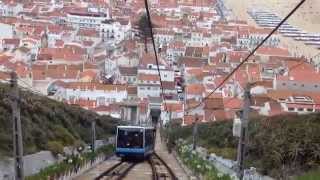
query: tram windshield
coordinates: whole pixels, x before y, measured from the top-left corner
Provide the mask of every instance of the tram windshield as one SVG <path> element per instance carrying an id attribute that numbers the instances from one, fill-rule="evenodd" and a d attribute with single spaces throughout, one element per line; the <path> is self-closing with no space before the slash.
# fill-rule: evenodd
<path id="1" fill-rule="evenodd" d="M 142 128 L 141 130 L 134 129 L 136 130 L 121 129 L 118 129 L 117 146 L 119 148 L 143 148 L 143 132 Z"/>

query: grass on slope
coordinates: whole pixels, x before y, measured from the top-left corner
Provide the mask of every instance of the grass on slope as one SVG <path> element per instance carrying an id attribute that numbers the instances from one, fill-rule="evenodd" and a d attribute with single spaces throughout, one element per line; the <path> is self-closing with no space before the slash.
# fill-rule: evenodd
<path id="1" fill-rule="evenodd" d="M 318 170 L 313 170 L 306 173 L 300 176 L 294 178 L 294 180 L 319 180 L 320 178 L 320 169 L 316 169 Z"/>
<path id="2" fill-rule="evenodd" d="M 108 116 L 100 116 L 93 112 L 77 107 L 64 104 L 64 103 L 55 101 L 43 96 L 39 96 L 25 91 L 20 92 L 22 101 L 21 106 L 21 116 L 24 146 L 24 153 L 27 154 L 36 152 L 40 150 L 45 150 L 49 148 L 60 149 L 64 146 L 77 144 L 85 142 L 90 142 L 90 130 L 91 125 L 90 120 L 97 118 L 96 128 L 97 138 L 99 139 L 109 137 L 110 135 L 115 133 L 115 127 L 119 121 Z M 10 90 L 8 85 L 0 84 L 0 155 L 11 156 L 12 154 L 12 125 L 11 108 L 6 96 Z"/>

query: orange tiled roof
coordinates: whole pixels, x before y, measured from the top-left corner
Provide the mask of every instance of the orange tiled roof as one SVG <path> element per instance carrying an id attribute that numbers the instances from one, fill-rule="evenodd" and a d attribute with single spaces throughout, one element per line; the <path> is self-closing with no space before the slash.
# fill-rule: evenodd
<path id="1" fill-rule="evenodd" d="M 158 75 L 148 74 L 144 74 L 140 73 L 139 75 L 138 73 L 138 80 L 145 81 L 160 81 L 160 77 Z"/>
<path id="2" fill-rule="evenodd" d="M 201 84 L 190 84 L 192 85 L 187 85 L 186 88 L 186 90 L 185 90 L 187 94 L 195 94 L 202 95 L 202 94 L 205 90 L 204 86 Z"/>

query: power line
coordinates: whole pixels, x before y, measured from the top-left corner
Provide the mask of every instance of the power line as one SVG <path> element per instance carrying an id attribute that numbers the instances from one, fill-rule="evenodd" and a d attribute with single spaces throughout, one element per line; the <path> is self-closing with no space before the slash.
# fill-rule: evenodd
<path id="1" fill-rule="evenodd" d="M 187 112 L 198 107 L 206 100 L 217 90 L 222 86 L 224 85 L 224 84 L 244 63 L 248 61 L 251 56 L 270 38 L 280 27 L 287 19 L 293 15 L 295 11 L 299 9 L 300 7 L 306 0 L 302 0 L 284 19 L 263 39 L 256 47 L 253 51 L 251 51 L 247 57 L 241 62 L 240 63 L 237 67 L 232 70 L 221 83 L 218 83 L 220 84 L 204 98 L 202 99 L 200 103 L 193 107 L 191 107 L 186 110 Z"/>
<path id="2" fill-rule="evenodd" d="M 160 80 L 160 84 L 162 93 L 162 97 L 164 102 L 165 111 L 167 111 L 167 107 L 164 95 L 164 91 L 163 84 L 160 71 L 158 58 L 156 48 L 154 37 L 154 33 L 153 32 L 151 18 L 149 10 L 148 1 L 149 0 L 145 0 L 145 6 L 148 22 L 148 24 L 150 28 L 151 37 L 152 41 L 153 47 L 154 52 L 156 61 L 157 69 Z"/>

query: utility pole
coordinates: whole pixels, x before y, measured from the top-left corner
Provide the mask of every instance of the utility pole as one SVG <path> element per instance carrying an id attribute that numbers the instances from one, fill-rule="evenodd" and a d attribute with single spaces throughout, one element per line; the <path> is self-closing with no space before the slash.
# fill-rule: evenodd
<path id="1" fill-rule="evenodd" d="M 91 142 L 92 152 L 95 152 L 95 148 L 96 134 L 96 120 L 98 119 L 95 119 L 91 121 Z"/>
<path id="2" fill-rule="evenodd" d="M 240 117 L 241 125 L 240 136 L 238 146 L 237 158 L 238 172 L 238 176 L 240 180 L 242 180 L 244 175 L 244 161 L 246 144 L 248 139 L 248 133 L 247 135 L 249 117 L 250 107 L 250 94 L 251 84 L 248 83 L 245 88 L 244 97 L 244 102 L 243 113 L 241 113 Z"/>
<path id="3" fill-rule="evenodd" d="M 167 145 L 169 152 L 170 154 L 171 152 L 173 143 L 171 138 L 172 128 L 172 120 L 171 122 L 172 118 L 172 111 L 169 111 L 169 121 L 167 122 L 168 126 L 167 141 Z"/>
<path id="4" fill-rule="evenodd" d="M 11 104 L 12 112 L 13 132 L 13 146 L 14 158 L 14 162 L 15 180 L 23 180 L 24 178 L 23 165 L 23 146 L 22 131 L 21 127 L 20 110 L 20 106 L 19 102 L 20 98 L 19 95 L 19 91 L 17 83 L 17 75 L 15 72 L 11 72 Z"/>
<path id="5" fill-rule="evenodd" d="M 196 144 L 198 132 L 198 116 L 196 113 L 195 117 L 195 121 L 193 123 L 193 150 L 196 150 L 196 145 L 198 144 Z"/>

